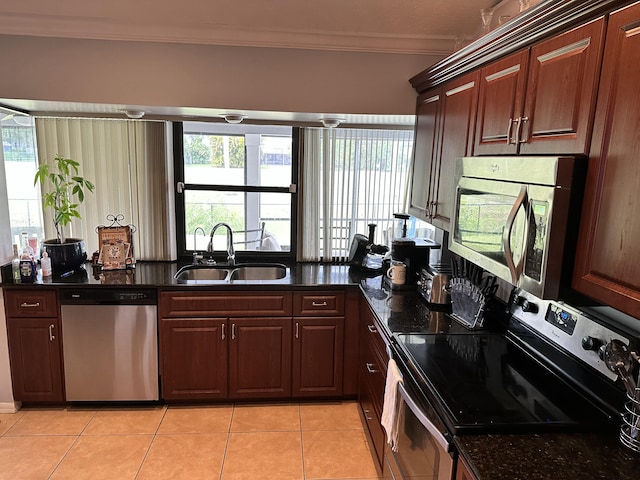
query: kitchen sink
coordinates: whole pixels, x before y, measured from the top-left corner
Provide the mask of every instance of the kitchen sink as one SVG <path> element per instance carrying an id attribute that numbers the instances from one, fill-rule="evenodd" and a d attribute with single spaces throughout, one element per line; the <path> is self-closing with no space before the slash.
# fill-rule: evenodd
<path id="1" fill-rule="evenodd" d="M 284 278 L 286 275 L 286 267 L 283 265 L 276 265 L 268 264 L 266 265 L 253 265 L 241 266 L 233 270 L 231 274 L 231 281 L 236 280 L 276 280 Z"/>
<path id="2" fill-rule="evenodd" d="M 182 281 L 226 281 L 231 272 L 228 266 L 221 267 L 209 266 L 188 265 L 181 268 L 175 275 L 175 279 Z"/>
<path id="3" fill-rule="evenodd" d="M 182 282 L 217 283 L 239 281 L 263 281 L 278 280 L 286 277 L 287 271 L 286 266 L 279 264 L 247 264 L 234 266 L 224 265 L 212 265 L 208 266 L 198 265 L 187 265 L 178 270 L 174 277 L 177 280 Z"/>

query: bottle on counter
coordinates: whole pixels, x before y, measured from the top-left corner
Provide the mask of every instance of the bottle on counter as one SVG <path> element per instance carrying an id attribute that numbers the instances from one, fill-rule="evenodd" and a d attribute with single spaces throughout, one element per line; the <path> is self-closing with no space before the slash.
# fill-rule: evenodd
<path id="1" fill-rule="evenodd" d="M 48 277 L 52 275 L 51 264 L 51 260 L 48 255 L 48 254 L 45 250 L 42 254 L 41 260 L 40 260 L 42 275 L 44 277 Z"/>
<path id="2" fill-rule="evenodd" d="M 21 279 L 20 268 L 20 257 L 18 251 L 18 245 L 13 243 L 13 250 L 12 269 L 13 283 L 20 283 Z"/>
<path id="3" fill-rule="evenodd" d="M 22 251 L 20 255 L 20 275 L 22 283 L 33 283 L 36 279 L 37 273 L 35 260 L 32 248 L 30 246 L 28 240 L 28 234 L 24 231 L 22 234 Z"/>

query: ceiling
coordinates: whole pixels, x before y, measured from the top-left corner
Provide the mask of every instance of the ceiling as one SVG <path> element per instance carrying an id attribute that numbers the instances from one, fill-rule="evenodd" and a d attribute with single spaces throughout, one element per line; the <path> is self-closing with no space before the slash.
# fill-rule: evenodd
<path id="1" fill-rule="evenodd" d="M 3 2 L 0 6 L 0 34 L 71 38 L 287 48 L 342 51 L 448 55 L 457 40 L 476 37 L 480 29 L 480 9 L 497 5 L 498 0 L 325 0 L 321 2 L 294 0 L 182 0 L 178 3 L 171 0 L 113 0 L 105 1 L 67 0 L 55 3 L 55 10 L 49 0 L 22 0 L 18 2 Z M 122 110 L 133 107 L 144 111 L 146 106 L 116 105 L 1 99 L 0 104 L 35 113 L 122 116 Z M 268 121 L 318 122 L 318 114 L 275 112 L 244 112 L 251 120 Z M 154 115 L 163 118 L 191 116 L 218 118 L 226 112 L 213 109 L 154 108 Z M 413 116 L 397 116 L 393 118 L 345 115 L 345 123 L 380 123 L 413 124 Z"/>

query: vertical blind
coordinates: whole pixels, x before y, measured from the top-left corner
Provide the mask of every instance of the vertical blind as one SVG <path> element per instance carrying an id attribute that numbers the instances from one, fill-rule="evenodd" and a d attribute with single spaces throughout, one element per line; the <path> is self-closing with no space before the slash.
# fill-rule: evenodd
<path id="1" fill-rule="evenodd" d="M 343 261 L 347 258 L 352 237 L 357 233 L 368 234 L 368 223 L 377 224 L 375 243 L 388 243 L 388 235 L 393 223 L 393 213 L 405 211 L 413 144 L 413 130 L 337 129 L 305 128 L 304 132 L 302 173 L 301 246 L 299 259 L 303 261 Z"/>
<path id="2" fill-rule="evenodd" d="M 80 162 L 80 174 L 95 183 L 95 193 L 88 193 L 84 203 L 78 207 L 82 220 L 73 220 L 67 230 L 67 236 L 85 239 L 88 251 L 98 249 L 96 227 L 100 225 L 109 225 L 107 214 L 121 214 L 125 217 L 123 223 L 136 225 L 137 230 L 134 236 L 135 257 L 140 260 L 172 260 L 176 258 L 174 215 L 170 214 L 172 175 L 171 163 L 167 153 L 165 123 L 143 121 L 54 118 L 36 118 L 36 131 L 38 158 L 39 163 L 51 163 L 56 153 Z M 44 211 L 45 238 L 55 238 L 55 233 L 51 212 Z"/>

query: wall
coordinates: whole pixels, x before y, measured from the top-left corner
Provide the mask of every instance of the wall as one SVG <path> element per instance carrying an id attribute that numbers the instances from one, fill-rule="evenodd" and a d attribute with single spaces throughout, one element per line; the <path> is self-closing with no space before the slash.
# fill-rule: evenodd
<path id="1" fill-rule="evenodd" d="M 0 413 L 7 413 L 16 411 L 13 397 L 9 363 L 8 346 L 4 305 L 4 300 L 2 289 L 0 289 Z M 4 264 L 10 261 L 13 255 L 10 228 L 6 181 L 4 163 L 3 150 L 0 148 L 0 264 Z M 0 129 L 0 145 L 2 141 L 2 135 Z"/>
<path id="2" fill-rule="evenodd" d="M 442 57 L 439 56 L 366 53 L 288 49 L 69 39 L 0 35 L 0 63 L 9 75 L 0 75 L 0 97 L 9 98 L 153 106 L 200 107 L 274 111 L 414 115 L 416 94 L 407 80 Z"/>

